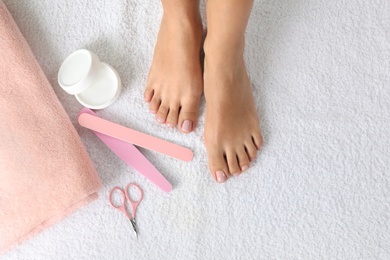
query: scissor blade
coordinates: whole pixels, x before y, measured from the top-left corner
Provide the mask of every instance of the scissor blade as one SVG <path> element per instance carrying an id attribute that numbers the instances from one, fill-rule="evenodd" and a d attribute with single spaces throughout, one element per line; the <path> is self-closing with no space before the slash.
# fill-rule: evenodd
<path id="1" fill-rule="evenodd" d="M 136 223 L 135 219 L 134 218 L 130 220 L 131 223 L 135 234 L 138 240 L 138 235 Z"/>

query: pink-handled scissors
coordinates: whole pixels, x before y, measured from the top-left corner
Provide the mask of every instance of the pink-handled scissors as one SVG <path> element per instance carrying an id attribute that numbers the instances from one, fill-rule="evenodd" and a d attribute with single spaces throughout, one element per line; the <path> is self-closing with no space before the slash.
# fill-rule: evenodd
<path id="1" fill-rule="evenodd" d="M 133 183 L 129 183 L 124 190 L 119 187 L 114 187 L 111 191 L 109 197 L 110 204 L 115 208 L 124 213 L 126 217 L 130 220 L 131 223 L 136 236 L 138 239 L 138 234 L 136 222 L 135 220 L 137 208 L 143 198 L 143 192 L 141 188 L 137 185 Z M 118 205 L 113 202 L 113 200 L 112 196 L 115 191 L 119 191 L 122 195 L 123 203 Z M 130 187 L 135 187 L 139 192 L 139 197 L 137 201 L 132 200 L 130 196 L 128 191 Z M 126 200 L 131 206 L 131 210 L 132 208 L 131 216 L 128 212 L 126 205 Z"/>

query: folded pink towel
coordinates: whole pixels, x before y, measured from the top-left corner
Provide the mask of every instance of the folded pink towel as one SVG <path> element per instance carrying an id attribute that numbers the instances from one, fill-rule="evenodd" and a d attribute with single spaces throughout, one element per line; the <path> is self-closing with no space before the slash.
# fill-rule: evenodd
<path id="1" fill-rule="evenodd" d="M 97 191 L 101 188 L 101 183 L 80 139 L 32 53 L 29 47 L 2 1 L 0 0 L 0 254 L 58 221 L 81 206 L 97 198 Z"/>

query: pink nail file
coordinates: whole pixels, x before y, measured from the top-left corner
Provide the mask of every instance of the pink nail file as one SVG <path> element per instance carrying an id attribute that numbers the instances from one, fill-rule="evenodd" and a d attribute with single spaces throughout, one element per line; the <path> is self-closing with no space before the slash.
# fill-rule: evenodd
<path id="1" fill-rule="evenodd" d="M 181 160 L 185 161 L 189 161 L 193 159 L 193 154 L 191 150 L 187 148 L 174 144 L 152 136 L 148 135 L 109 121 L 87 113 L 84 113 L 79 115 L 78 121 L 80 125 L 87 128 L 92 130 L 112 137 L 123 141 L 132 144 L 151 150 L 156 151 Z"/>
<path id="2" fill-rule="evenodd" d="M 121 159 L 147 178 L 153 183 L 161 189 L 166 192 L 172 191 L 172 186 L 156 168 L 148 161 L 138 149 L 131 144 L 117 139 L 95 131 L 93 132 Z M 85 108 L 81 110 L 79 116 L 86 114 L 99 118 L 91 109 Z"/>

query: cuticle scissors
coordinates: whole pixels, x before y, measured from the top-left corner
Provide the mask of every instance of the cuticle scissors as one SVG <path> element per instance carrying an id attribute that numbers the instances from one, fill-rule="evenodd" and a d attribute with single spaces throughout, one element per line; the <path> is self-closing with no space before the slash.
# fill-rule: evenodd
<path id="1" fill-rule="evenodd" d="M 123 189 L 119 187 L 115 187 L 110 191 L 109 200 L 111 206 L 124 213 L 131 223 L 136 236 L 138 239 L 138 234 L 136 220 L 135 220 L 137 208 L 143 198 L 143 192 L 142 190 L 137 184 L 133 183 L 129 183 L 123 191 Z M 131 186 L 135 187 L 139 191 L 140 195 L 137 201 L 132 200 L 130 196 L 129 195 L 128 191 Z M 113 202 L 112 196 L 115 191 L 119 191 L 122 195 L 123 201 L 123 203 L 118 205 Z M 128 201 L 131 206 L 132 211 L 130 215 L 129 213 L 126 206 L 126 201 Z"/>

